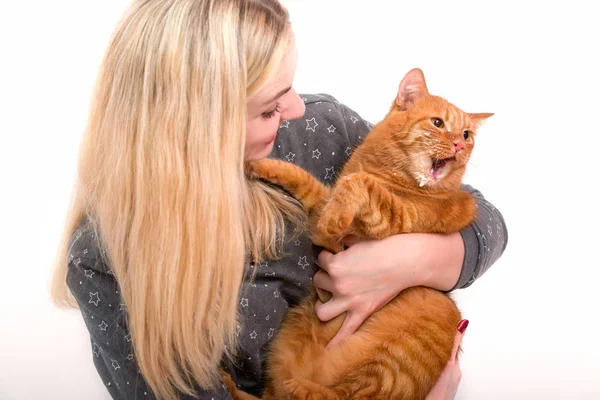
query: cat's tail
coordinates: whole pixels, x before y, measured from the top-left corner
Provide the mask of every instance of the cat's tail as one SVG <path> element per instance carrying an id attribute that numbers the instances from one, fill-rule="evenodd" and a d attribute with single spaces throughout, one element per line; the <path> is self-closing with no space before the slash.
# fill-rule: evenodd
<path id="1" fill-rule="evenodd" d="M 296 165 L 279 160 L 271 159 L 265 159 L 248 164 L 249 171 L 252 176 L 261 178 L 280 186 L 298 200 L 309 214 L 313 212 L 317 206 L 321 205 L 323 201 L 328 195 L 330 189 L 313 176 L 307 171 Z"/>

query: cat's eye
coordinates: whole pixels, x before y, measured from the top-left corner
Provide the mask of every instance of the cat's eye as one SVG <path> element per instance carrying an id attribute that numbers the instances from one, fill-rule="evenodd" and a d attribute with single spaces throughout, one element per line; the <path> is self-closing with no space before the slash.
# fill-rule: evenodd
<path id="1" fill-rule="evenodd" d="M 444 122 L 439 118 L 434 118 L 436 117 L 432 118 L 431 119 L 432 124 L 438 128 L 443 128 L 444 126 Z"/>
<path id="2" fill-rule="evenodd" d="M 470 136 L 471 135 L 470 131 L 464 131 L 463 134 L 464 139 L 467 140 Z"/>

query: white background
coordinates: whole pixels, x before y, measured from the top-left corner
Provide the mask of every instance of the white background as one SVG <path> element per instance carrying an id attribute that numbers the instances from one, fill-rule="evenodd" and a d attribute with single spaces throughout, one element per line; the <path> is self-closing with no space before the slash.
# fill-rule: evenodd
<path id="1" fill-rule="evenodd" d="M 387 111 L 402 75 L 415 66 L 423 69 L 431 92 L 445 97 L 468 112 L 496 112 L 495 116 L 482 126 L 466 181 L 477 188 L 502 211 L 509 229 L 509 245 L 502 259 L 471 287 L 454 295 L 470 324 L 464 341 L 463 378 L 457 399 L 600 399 L 598 296 L 599 202 L 592 193 L 598 191 L 598 155 L 600 140 L 599 25 L 590 1 L 451 1 L 286 1 L 297 36 L 300 56 L 295 85 L 299 92 L 329 92 L 374 123 Z M 89 339 L 78 311 L 67 312 L 54 309 L 48 302 L 48 277 L 74 175 L 78 145 L 85 123 L 91 90 L 108 38 L 127 3 L 123 0 L 4 1 L 0 13 L 0 251 L 0 399 L 109 399 L 108 394 L 93 367 Z"/>

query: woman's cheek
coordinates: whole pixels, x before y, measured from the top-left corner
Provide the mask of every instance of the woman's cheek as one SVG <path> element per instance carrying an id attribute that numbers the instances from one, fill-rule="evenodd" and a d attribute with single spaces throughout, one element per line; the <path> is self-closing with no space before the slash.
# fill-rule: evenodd
<path id="1" fill-rule="evenodd" d="M 273 137 L 276 135 L 280 125 L 280 119 L 276 117 L 274 117 L 266 121 L 262 128 L 262 134 L 261 136 L 267 140 L 267 142 Z"/>

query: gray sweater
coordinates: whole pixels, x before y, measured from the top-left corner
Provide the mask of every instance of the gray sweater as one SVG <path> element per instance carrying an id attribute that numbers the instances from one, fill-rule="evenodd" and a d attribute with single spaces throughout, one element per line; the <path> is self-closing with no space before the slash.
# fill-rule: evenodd
<path id="1" fill-rule="evenodd" d="M 67 282 L 80 307 L 85 322 L 90 334 L 90 343 L 96 369 L 113 399 L 156 399 L 138 370 L 127 325 L 127 311 L 120 298 L 118 286 L 109 266 L 100 255 L 102 251 L 92 231 L 88 220 L 84 219 L 72 237 Z M 239 312 L 245 323 L 238 331 L 240 353 L 235 367 L 225 359 L 223 365 L 242 389 L 259 396 L 263 389 L 264 362 L 270 339 L 275 335 L 285 313 L 307 294 L 317 267 L 315 263 L 319 250 L 305 236 L 286 244 L 287 257 L 248 267 L 257 270 L 255 280 L 245 280 L 239 299 Z M 332 184 L 353 150 L 365 137 L 373 126 L 353 111 L 328 95 L 303 95 L 307 113 L 300 119 L 282 122 L 271 157 L 289 161 L 303 167 L 326 184 Z M 465 256 L 460 277 L 454 288 L 466 288 L 483 274 L 502 254 L 507 244 L 507 232 L 501 213 L 476 190 L 466 185 L 462 188 L 471 193 L 478 205 L 478 219 L 461 232 L 465 245 Z M 198 399 L 231 399 L 224 386 L 219 392 L 210 392 L 199 389 L 201 393 Z M 192 399 L 186 395 L 181 395 L 181 399 Z"/>

